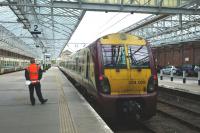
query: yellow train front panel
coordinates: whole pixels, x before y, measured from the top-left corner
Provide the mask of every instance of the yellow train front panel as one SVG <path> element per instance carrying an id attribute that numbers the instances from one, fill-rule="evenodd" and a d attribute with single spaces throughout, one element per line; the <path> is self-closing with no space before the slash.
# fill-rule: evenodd
<path id="1" fill-rule="evenodd" d="M 108 78 L 110 84 L 111 94 L 111 95 L 130 94 L 145 94 L 147 93 L 147 89 L 148 81 L 151 75 L 151 71 L 149 61 L 150 63 L 148 49 L 146 45 L 146 41 L 145 40 L 135 36 L 131 36 L 126 34 L 113 34 L 102 38 L 101 40 L 102 48 L 104 71 L 104 76 Z"/>
<path id="2" fill-rule="evenodd" d="M 150 69 L 143 69 L 139 71 L 136 69 L 117 69 L 104 69 L 104 73 L 108 79 L 110 84 L 111 90 L 111 94 L 115 95 L 122 94 L 146 94 L 147 88 L 148 80 L 151 74 L 151 73 Z"/>

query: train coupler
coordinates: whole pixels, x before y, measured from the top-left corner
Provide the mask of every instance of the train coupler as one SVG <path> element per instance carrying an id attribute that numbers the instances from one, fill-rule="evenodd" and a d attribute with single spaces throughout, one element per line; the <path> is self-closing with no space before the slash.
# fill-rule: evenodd
<path id="1" fill-rule="evenodd" d="M 142 110 L 141 106 L 138 102 L 131 100 L 127 100 L 129 101 L 124 101 L 121 103 L 120 103 L 119 107 L 120 113 L 121 115 L 121 113 L 128 116 L 129 117 L 133 116 L 134 118 L 138 120 L 139 119 L 141 118 L 141 114 Z"/>

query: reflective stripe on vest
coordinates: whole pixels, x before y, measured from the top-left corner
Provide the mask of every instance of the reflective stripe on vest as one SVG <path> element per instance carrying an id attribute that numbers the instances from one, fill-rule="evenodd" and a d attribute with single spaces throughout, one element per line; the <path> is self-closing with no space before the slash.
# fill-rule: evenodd
<path id="1" fill-rule="evenodd" d="M 39 76 L 39 69 L 40 67 L 36 64 L 30 64 L 29 68 L 28 66 L 27 69 L 29 73 L 29 77 L 31 81 L 35 81 L 38 80 Z"/>

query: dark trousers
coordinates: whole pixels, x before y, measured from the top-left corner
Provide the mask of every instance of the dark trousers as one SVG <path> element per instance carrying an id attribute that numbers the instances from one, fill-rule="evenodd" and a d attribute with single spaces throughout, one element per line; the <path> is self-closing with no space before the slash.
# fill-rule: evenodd
<path id="1" fill-rule="evenodd" d="M 42 103 L 44 101 L 41 91 L 41 87 L 40 83 L 36 83 L 34 84 L 30 84 L 29 86 L 30 98 L 31 104 L 35 104 L 34 91 L 34 87 L 36 91 L 36 93 L 40 102 Z"/>

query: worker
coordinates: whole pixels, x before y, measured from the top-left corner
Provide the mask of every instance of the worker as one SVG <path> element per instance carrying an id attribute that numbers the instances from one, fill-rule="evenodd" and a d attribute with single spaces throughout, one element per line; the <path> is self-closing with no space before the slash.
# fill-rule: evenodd
<path id="1" fill-rule="evenodd" d="M 36 91 L 36 93 L 37 95 L 39 100 L 41 103 L 42 104 L 46 103 L 48 99 L 44 99 L 41 92 L 41 86 L 40 81 L 42 77 L 42 71 L 40 67 L 40 66 L 35 63 L 35 59 L 31 59 L 30 62 L 31 63 L 25 70 L 25 76 L 26 80 L 29 80 L 30 82 L 29 86 L 30 98 L 31 103 L 34 107 L 35 103 L 34 92 L 34 87 Z"/>

